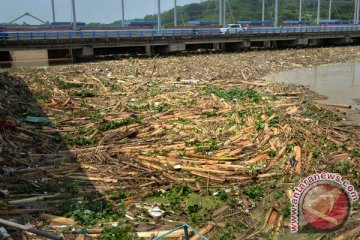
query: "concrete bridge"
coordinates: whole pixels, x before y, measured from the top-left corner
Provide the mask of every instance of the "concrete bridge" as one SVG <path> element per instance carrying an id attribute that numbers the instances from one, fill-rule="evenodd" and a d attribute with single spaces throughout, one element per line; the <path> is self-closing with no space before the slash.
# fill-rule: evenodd
<path id="1" fill-rule="evenodd" d="M 249 48 L 276 48 L 299 47 L 360 43 L 360 26 L 354 25 L 347 26 L 320 26 L 251 28 L 235 34 L 220 34 L 219 29 L 168 29 L 160 31 L 156 30 L 108 31 L 67 31 L 25 32 L 14 32 L 0 33 L 0 64 L 4 65 L 9 64 L 15 65 L 20 62 L 72 61 L 78 59 L 92 58 L 101 55 L 132 53 L 151 55 L 158 54 L 169 54 L 184 51 L 193 51 L 199 49 L 212 49 L 226 51 L 236 51 Z"/>

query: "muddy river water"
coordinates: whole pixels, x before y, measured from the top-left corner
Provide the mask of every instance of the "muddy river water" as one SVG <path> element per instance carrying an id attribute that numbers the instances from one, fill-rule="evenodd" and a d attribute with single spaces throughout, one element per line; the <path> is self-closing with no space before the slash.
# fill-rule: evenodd
<path id="1" fill-rule="evenodd" d="M 330 104 L 336 104 L 351 105 L 353 109 L 348 112 L 348 116 L 354 121 L 360 121 L 360 62 L 347 62 L 349 63 L 322 65 L 315 68 L 308 68 L 296 69 L 289 71 L 271 75 L 264 78 L 266 80 L 291 84 L 300 84 L 308 87 L 313 91 L 317 93 L 328 97 L 328 99 L 320 101 L 319 102 Z"/>

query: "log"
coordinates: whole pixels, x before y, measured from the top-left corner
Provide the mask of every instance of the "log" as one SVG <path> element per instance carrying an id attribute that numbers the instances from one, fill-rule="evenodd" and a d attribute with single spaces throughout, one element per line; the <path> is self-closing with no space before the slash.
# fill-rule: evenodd
<path id="1" fill-rule="evenodd" d="M 206 226 L 199 231 L 199 233 L 203 236 L 204 236 L 209 232 L 215 227 L 215 223 L 209 222 Z M 201 236 L 200 235 L 196 235 L 192 237 L 191 236 L 190 240 L 200 240 L 201 238 Z"/>
<path id="2" fill-rule="evenodd" d="M 41 214 L 39 218 L 49 222 L 54 225 L 65 225 L 69 226 L 74 225 L 76 224 L 75 220 L 74 220 L 70 218 L 61 217 L 53 215 L 47 214 Z"/>
<path id="3" fill-rule="evenodd" d="M 297 163 L 295 167 L 295 173 L 300 174 L 302 169 L 302 158 L 301 147 L 299 146 L 295 146 L 294 149 L 295 158 L 297 161 Z"/>
<path id="4" fill-rule="evenodd" d="M 229 208 L 229 206 L 227 205 L 223 207 L 214 211 L 212 215 L 213 218 L 215 218 L 221 215 L 226 212 Z"/>
<path id="5" fill-rule="evenodd" d="M 168 232 L 172 230 L 165 231 L 163 230 L 161 231 L 155 231 L 141 232 L 137 232 L 136 234 L 137 236 L 135 237 L 142 238 L 151 239 L 155 237 L 160 236 L 167 233 Z M 166 234 L 166 238 L 179 238 L 184 236 L 184 231 L 183 229 L 179 229 L 167 235 Z M 190 230 L 188 231 L 190 236 L 193 235 L 193 231 Z"/>
<path id="6" fill-rule="evenodd" d="M 271 160 L 266 168 L 266 170 L 270 170 L 276 163 L 284 154 L 286 150 L 286 146 L 282 147 L 281 149 L 273 159 Z"/>
<path id="7" fill-rule="evenodd" d="M 61 195 L 59 194 L 55 194 L 53 195 L 47 195 L 35 197 L 22 199 L 9 201 L 9 204 L 13 205 L 24 204 L 30 203 L 38 201 L 40 201 L 52 198 L 58 197 Z"/>
<path id="8" fill-rule="evenodd" d="M 243 164 L 254 164 L 260 161 L 266 160 L 268 158 L 268 154 L 262 154 L 260 155 L 255 157 L 251 159 L 244 162 L 241 163 Z"/>
<path id="9" fill-rule="evenodd" d="M 194 175 L 205 179 L 211 181 L 220 183 L 224 183 L 226 180 L 225 178 L 217 177 L 219 176 L 214 176 L 209 174 L 205 174 L 197 172 L 191 171 L 193 172 L 189 172 Z"/>
<path id="10" fill-rule="evenodd" d="M 324 103 L 316 102 L 317 104 L 330 107 L 340 108 L 351 109 L 352 106 L 351 105 L 343 104 L 336 104 Z"/>
<path id="11" fill-rule="evenodd" d="M 200 172 L 216 174 L 223 175 L 232 175 L 235 174 L 227 171 L 216 170 L 203 168 L 195 167 L 183 166 L 182 164 L 181 169 L 184 170 L 196 172 Z"/>
<path id="12" fill-rule="evenodd" d="M 196 182 L 196 179 L 182 178 L 176 178 L 169 174 L 165 172 L 164 171 L 163 176 L 177 183 L 187 182 L 194 183 Z"/>

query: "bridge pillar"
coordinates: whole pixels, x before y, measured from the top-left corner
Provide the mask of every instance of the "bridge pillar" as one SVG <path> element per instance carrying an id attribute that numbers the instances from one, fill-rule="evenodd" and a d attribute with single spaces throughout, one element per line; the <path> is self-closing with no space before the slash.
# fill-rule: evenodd
<path id="1" fill-rule="evenodd" d="M 277 41 L 277 46 L 280 47 L 293 47 L 304 46 L 308 46 L 309 44 L 309 39 L 303 38 L 297 38 L 299 39 L 291 40 L 281 41 Z"/>
<path id="2" fill-rule="evenodd" d="M 309 42 L 309 46 L 319 46 L 323 44 L 323 39 L 310 39 Z"/>
<path id="3" fill-rule="evenodd" d="M 227 51 L 237 51 L 245 49 L 250 48 L 251 44 L 250 41 L 245 41 L 241 42 L 227 43 L 224 43 L 224 50 Z"/>
<path id="4" fill-rule="evenodd" d="M 353 40 L 349 37 L 346 37 L 342 38 L 330 39 L 327 41 L 331 44 L 341 45 L 344 44 L 349 44 L 353 43 Z"/>
<path id="5" fill-rule="evenodd" d="M 222 46 L 221 45 L 223 44 L 219 43 L 213 43 L 213 49 L 216 51 L 222 50 Z"/>
<path id="6" fill-rule="evenodd" d="M 83 46 L 81 52 L 80 58 L 94 58 L 95 54 L 94 55 L 94 50 L 92 46 Z"/>
<path id="7" fill-rule="evenodd" d="M 169 43 L 168 45 L 162 46 L 156 46 L 155 51 L 161 54 L 166 54 L 179 52 L 184 51 L 186 50 L 186 46 L 185 43 L 179 42 L 177 43 Z"/>
<path id="8" fill-rule="evenodd" d="M 272 46 L 272 41 L 264 41 L 263 43 L 263 47 L 266 48 L 271 48 Z"/>
<path id="9" fill-rule="evenodd" d="M 12 59 L 10 51 L 0 51 L 0 68 L 4 67 L 7 68 L 11 67 L 12 65 Z"/>
<path id="10" fill-rule="evenodd" d="M 154 50 L 152 46 L 150 45 L 146 45 L 145 48 L 145 55 L 150 56 L 154 55 Z"/>
<path id="11" fill-rule="evenodd" d="M 25 67 L 38 66 L 47 66 L 49 65 L 48 56 L 48 51 L 46 50 L 13 50 L 15 51 L 11 51 L 11 56 L 13 60 L 13 62 L 12 66 L 15 67 L 22 67 L 27 66 Z"/>

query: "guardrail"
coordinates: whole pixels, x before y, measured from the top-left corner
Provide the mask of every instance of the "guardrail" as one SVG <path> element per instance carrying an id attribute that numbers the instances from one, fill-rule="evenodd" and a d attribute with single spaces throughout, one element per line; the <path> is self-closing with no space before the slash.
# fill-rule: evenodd
<path id="1" fill-rule="evenodd" d="M 230 34 L 221 34 L 220 29 L 208 28 L 180 29 L 176 29 L 150 30 L 146 29 L 138 30 L 93 30 L 71 31 L 40 31 L 18 32 L 0 32 L 0 41 L 5 44 L 9 41 L 23 41 L 46 40 L 54 40 L 58 41 L 65 40 L 71 41 L 72 40 L 78 40 L 82 41 L 97 40 L 101 39 L 107 41 L 111 39 L 121 40 L 127 38 L 158 37 L 177 37 L 182 38 L 192 36 L 238 35 L 259 34 L 277 34 L 300 33 L 338 32 L 349 32 L 360 31 L 360 26 L 354 25 L 350 26 L 312 26 L 290 27 L 264 27 L 244 29 Z"/>

